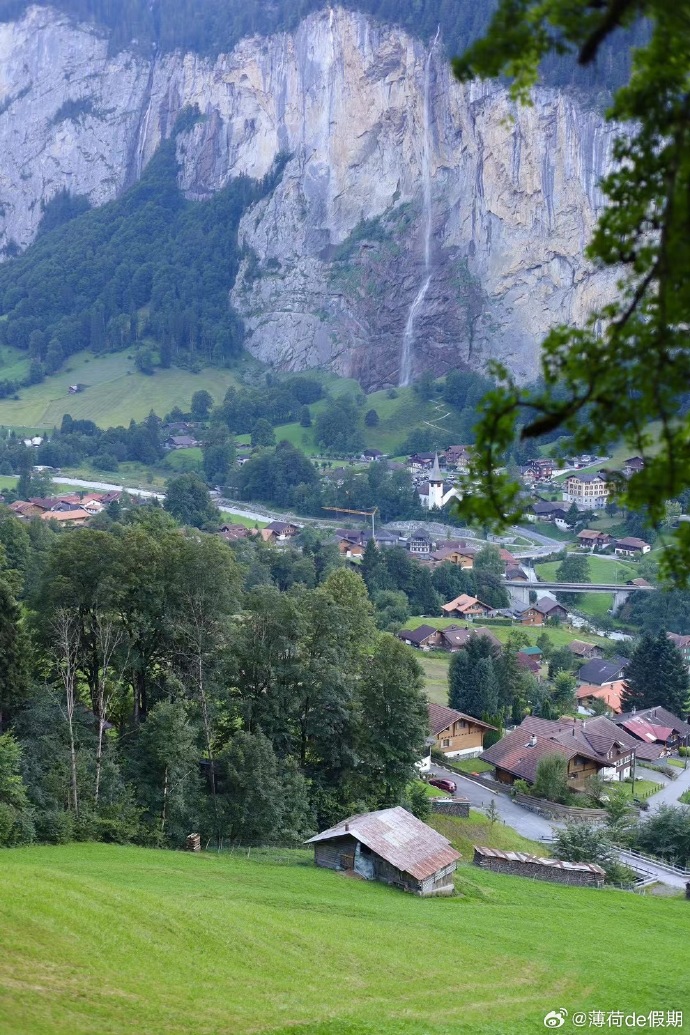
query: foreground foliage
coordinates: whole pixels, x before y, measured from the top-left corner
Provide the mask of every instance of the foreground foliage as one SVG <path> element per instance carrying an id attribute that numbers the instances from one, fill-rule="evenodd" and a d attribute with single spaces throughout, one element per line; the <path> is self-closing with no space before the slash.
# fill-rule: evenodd
<path id="1" fill-rule="evenodd" d="M 587 254 L 599 266 L 619 273 L 616 294 L 591 314 L 583 327 L 556 326 L 543 343 L 540 388 L 522 390 L 504 369 L 495 368 L 503 383 L 487 396 L 478 430 L 477 449 L 469 484 L 479 478 L 483 491 L 463 501 L 464 512 L 483 519 L 514 520 L 521 508 L 518 483 L 511 475 L 495 473 L 515 437 L 534 438 L 557 431 L 568 434 L 573 452 L 599 453 L 622 440 L 645 460 L 645 467 L 627 481 L 611 472 L 620 501 L 659 525 L 665 518 L 666 502 L 690 487 L 688 448 L 690 429 L 686 394 L 690 368 L 687 329 L 690 318 L 690 239 L 688 232 L 690 185 L 690 23 L 686 4 L 669 4 L 663 0 L 501 0 L 487 37 L 473 46 L 454 66 L 461 79 L 506 74 L 512 78 L 514 95 L 526 100 L 544 54 L 577 52 L 580 65 L 591 65 L 602 44 L 617 28 L 646 17 L 651 33 L 648 44 L 636 52 L 629 84 L 618 91 L 608 119 L 623 125 L 614 148 L 615 168 L 602 183 L 607 202 Z M 690 526 L 682 524 L 666 557 L 666 572 L 684 583 L 690 570 Z M 649 422 L 661 422 L 661 449 L 653 456 Z"/>

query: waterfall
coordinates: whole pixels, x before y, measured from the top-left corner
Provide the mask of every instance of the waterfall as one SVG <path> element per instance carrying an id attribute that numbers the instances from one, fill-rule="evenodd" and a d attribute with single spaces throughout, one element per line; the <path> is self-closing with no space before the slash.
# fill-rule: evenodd
<path id="1" fill-rule="evenodd" d="M 400 365 L 399 386 L 403 387 L 410 384 L 412 376 L 412 357 L 414 342 L 414 327 L 416 318 L 429 288 L 432 276 L 431 265 L 432 210 L 430 161 L 431 155 L 431 127 L 430 94 L 431 64 L 434 50 L 439 38 L 440 26 L 426 58 L 424 80 L 423 115 L 422 183 L 424 230 L 424 260 L 425 278 L 410 307 L 404 333 Z"/>

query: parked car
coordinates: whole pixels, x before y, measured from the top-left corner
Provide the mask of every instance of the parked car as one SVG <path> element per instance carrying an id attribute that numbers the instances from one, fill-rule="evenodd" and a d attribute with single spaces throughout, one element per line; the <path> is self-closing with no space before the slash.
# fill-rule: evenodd
<path id="1" fill-rule="evenodd" d="M 443 778 L 432 778 L 427 782 L 431 785 L 445 791 L 451 793 L 455 793 L 456 789 L 456 783 L 451 780 Z"/>

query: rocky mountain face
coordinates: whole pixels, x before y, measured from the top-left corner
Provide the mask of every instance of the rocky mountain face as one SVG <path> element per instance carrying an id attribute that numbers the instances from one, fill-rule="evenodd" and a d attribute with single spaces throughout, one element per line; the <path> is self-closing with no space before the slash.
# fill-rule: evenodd
<path id="1" fill-rule="evenodd" d="M 501 360 L 522 380 L 536 374 L 540 338 L 554 321 L 579 321 L 611 288 L 611 281 L 589 269 L 582 256 L 601 200 L 597 182 L 610 163 L 611 135 L 600 116 L 568 95 L 540 89 L 531 108 L 515 109 L 497 84 L 455 84 L 438 38 L 423 45 L 396 28 L 376 25 L 364 15 L 335 9 L 309 16 L 294 33 L 243 40 L 232 53 L 211 60 L 192 53 L 109 53 L 107 38 L 89 26 L 78 26 L 49 8 L 33 7 L 22 20 L 0 27 L 0 247 L 28 246 L 37 231 L 44 203 L 64 187 L 100 206 L 134 182 L 183 109 L 197 104 L 203 118 L 177 138 L 181 187 L 200 203 L 240 173 L 263 178 L 281 151 L 291 155 L 278 188 L 246 214 L 239 230 L 247 254 L 229 297 L 247 326 L 247 348 L 263 361 L 291 371 L 320 365 L 359 379 L 367 388 L 406 383 L 426 369 L 439 373 L 462 364 L 480 370 L 490 358 Z"/>

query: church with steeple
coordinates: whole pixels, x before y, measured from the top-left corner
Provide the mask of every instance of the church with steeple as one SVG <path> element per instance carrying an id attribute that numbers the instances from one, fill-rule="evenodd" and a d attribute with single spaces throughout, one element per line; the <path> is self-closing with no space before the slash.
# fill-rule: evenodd
<path id="1" fill-rule="evenodd" d="M 438 453 L 436 453 L 433 465 L 428 480 L 418 487 L 419 497 L 422 504 L 427 510 L 441 509 L 448 503 L 450 499 L 459 497 L 459 493 L 453 482 L 445 482 L 440 469 Z"/>

